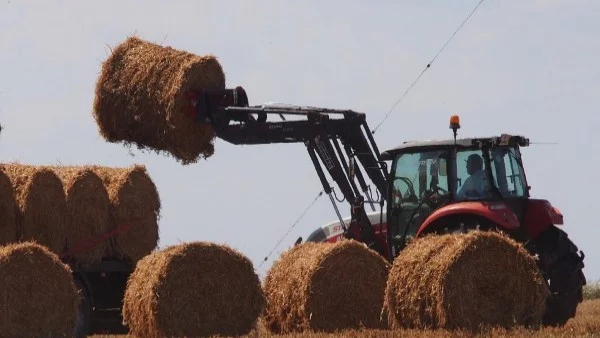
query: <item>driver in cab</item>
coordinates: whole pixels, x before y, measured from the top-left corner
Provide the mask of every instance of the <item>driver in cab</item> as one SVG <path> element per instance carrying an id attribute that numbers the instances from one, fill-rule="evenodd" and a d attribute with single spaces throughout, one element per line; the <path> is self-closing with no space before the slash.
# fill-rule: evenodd
<path id="1" fill-rule="evenodd" d="M 457 197 L 460 199 L 477 198 L 481 198 L 488 194 L 488 188 L 487 179 L 483 167 L 483 158 L 477 154 L 472 154 L 467 159 L 467 172 L 470 176 L 466 179 L 464 183 L 457 193 Z"/>

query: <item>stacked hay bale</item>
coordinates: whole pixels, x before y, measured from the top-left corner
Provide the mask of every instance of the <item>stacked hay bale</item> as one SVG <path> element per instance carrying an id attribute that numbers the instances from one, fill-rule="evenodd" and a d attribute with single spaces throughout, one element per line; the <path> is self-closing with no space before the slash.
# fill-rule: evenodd
<path id="1" fill-rule="evenodd" d="M 0 170 L 0 245 L 8 244 L 17 240 L 17 229 L 15 209 L 16 205 L 12 183 L 4 171 Z"/>
<path id="2" fill-rule="evenodd" d="M 385 310 L 388 314 L 388 320 L 392 328 L 436 328 L 478 330 L 485 327 L 495 326 L 508 327 L 517 325 L 536 326 L 540 324 L 548 291 L 534 259 L 524 248 L 513 240 L 499 233 L 474 231 L 463 235 L 452 234 L 437 236 L 428 236 L 417 240 L 404 249 L 394 261 L 385 292 Z"/>
<path id="3" fill-rule="evenodd" d="M 380 255 L 369 249 L 365 245 L 352 240 L 344 240 L 334 243 L 316 243 L 308 242 L 294 247 L 282 254 L 279 260 L 275 262 L 265 278 L 263 286 L 267 300 L 267 306 L 264 316 L 265 323 L 270 331 L 280 334 L 311 330 L 332 332 L 339 330 L 357 328 L 385 328 L 387 323 L 380 318 L 389 265 Z"/>
<path id="4" fill-rule="evenodd" d="M 158 244 L 159 236 L 158 220 L 160 215 L 161 202 L 156 187 L 147 172 L 145 166 L 136 165 L 125 168 L 115 168 L 95 166 L 90 168 L 101 178 L 108 193 L 110 202 L 109 213 L 109 223 L 118 230 L 114 238 L 115 243 L 113 256 L 120 259 L 128 259 L 134 263 L 154 250 Z"/>
<path id="5" fill-rule="evenodd" d="M 49 251 L 46 247 L 30 242 L 0 246 L 0 290 L 2 290 L 2 306 L 0 306 L 0 331 L 3 337 L 65 337 L 72 336 L 72 331 L 75 326 L 78 298 L 69 267 L 61 262 L 57 255 Z"/>
<path id="6" fill-rule="evenodd" d="M 48 168 L 17 164 L 4 164 L 0 170 L 9 178 L 15 195 L 18 241 L 34 241 L 47 247 L 55 253 L 61 253 L 65 248 L 65 227 L 67 216 L 67 210 L 66 199 L 62 183 L 55 173 Z"/>
<path id="7" fill-rule="evenodd" d="M 195 122 L 188 110 L 190 103 L 186 96 L 189 90 L 212 89 L 225 89 L 225 76 L 221 67 L 216 58 L 210 55 L 201 56 L 148 42 L 136 37 L 129 37 L 115 48 L 110 56 L 103 64 L 96 86 L 96 95 L 94 103 L 94 115 L 101 134 L 107 141 L 115 143 L 135 144 L 140 148 L 149 148 L 158 152 L 168 152 L 182 163 L 187 164 L 195 162 L 201 157 L 210 157 L 214 151 L 213 140 L 216 135 L 209 124 Z"/>
<path id="8" fill-rule="evenodd" d="M 155 252 L 139 261 L 128 281 L 123 303 L 123 317 L 133 335 L 140 337 L 195 337 L 221 335 L 232 336 L 248 334 L 255 326 L 265 302 L 258 277 L 255 273 L 252 263 L 243 255 L 228 247 L 206 242 L 194 242 L 174 246 Z"/>
<path id="9" fill-rule="evenodd" d="M 109 214 L 110 200 L 102 179 L 90 167 L 52 167 L 52 169 L 62 181 L 65 191 L 67 207 L 67 220 L 65 226 L 65 232 L 67 251 L 68 255 L 74 258 L 81 263 L 91 264 L 99 262 L 105 257 L 111 255 L 110 246 L 110 241 L 97 239 L 112 229 L 109 220 Z"/>

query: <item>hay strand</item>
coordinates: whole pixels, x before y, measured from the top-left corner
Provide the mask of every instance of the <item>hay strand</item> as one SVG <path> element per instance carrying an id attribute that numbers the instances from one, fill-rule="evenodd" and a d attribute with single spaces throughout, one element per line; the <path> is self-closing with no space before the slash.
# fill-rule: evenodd
<path id="1" fill-rule="evenodd" d="M 94 115 L 101 134 L 107 141 L 115 143 L 135 144 L 138 148 L 148 148 L 160 153 L 169 153 L 183 164 L 195 163 L 199 158 L 209 158 L 214 152 L 213 140 L 215 136 L 211 126 L 207 124 L 194 122 L 193 117 L 186 109 L 190 104 L 186 96 L 188 90 L 211 89 L 225 89 L 225 76 L 217 58 L 211 55 L 198 56 L 184 51 L 162 46 L 134 37 L 129 37 L 118 45 L 103 64 L 96 86 L 96 94 L 94 104 Z"/>
<path id="2" fill-rule="evenodd" d="M 17 241 L 17 235 L 16 204 L 13 187 L 9 178 L 4 172 L 0 170 L 0 245 L 2 245 Z"/>
<path id="3" fill-rule="evenodd" d="M 533 257 L 520 245 L 506 236 L 495 232 L 474 231 L 466 234 L 450 234 L 438 236 L 429 236 L 416 240 L 401 252 L 395 260 L 390 273 L 385 293 L 385 307 L 391 328 L 433 328 L 478 330 L 493 326 L 498 326 L 507 328 L 515 326 L 538 326 L 541 322 L 547 295 L 547 289 Z"/>
<path id="4" fill-rule="evenodd" d="M 255 326 L 265 302 L 258 277 L 255 273 L 252 263 L 240 253 L 226 246 L 203 242 L 194 242 L 169 247 L 151 254 L 140 260 L 128 281 L 124 298 L 123 317 L 133 335 L 140 337 L 203 337 L 215 335 L 231 336 L 248 334 Z"/>
<path id="5" fill-rule="evenodd" d="M 46 246 L 55 253 L 62 253 L 65 248 L 65 225 L 67 214 L 66 199 L 62 183 L 55 173 L 48 168 L 13 163 L 2 165 L 2 170 L 10 180 L 15 193 L 17 216 L 17 225 L 18 241 L 33 241 Z"/>
<path id="6" fill-rule="evenodd" d="M 92 170 L 101 178 L 108 193 L 110 204 L 109 220 L 113 227 L 117 227 L 133 222 L 133 226 L 122 232 L 117 233 L 115 237 L 114 257 L 121 259 L 129 259 L 134 264 L 140 259 L 154 250 L 158 244 L 159 236 L 158 220 L 160 216 L 160 199 L 156 187 L 147 172 L 145 166 L 135 165 L 127 168 L 116 168 L 92 166 Z"/>
<path id="7" fill-rule="evenodd" d="M 75 324 L 77 308 L 78 296 L 72 279 L 71 272 L 67 265 L 63 264 L 57 256 L 45 247 L 31 242 L 15 243 L 0 247 L 0 288 L 2 295 L 2 306 L 0 306 L 0 332 L 3 337 L 70 337 Z"/>
<path id="8" fill-rule="evenodd" d="M 110 255 L 111 250 L 110 240 L 96 243 L 95 240 L 110 230 L 109 211 L 110 203 L 108 193 L 101 178 L 89 167 L 62 166 L 64 167 L 50 167 L 61 180 L 65 191 L 67 207 L 66 238 L 67 251 L 80 263 L 93 264 L 101 261 L 103 257 Z M 86 245 L 90 242 L 94 245 Z"/>
<path id="9" fill-rule="evenodd" d="M 357 328 L 384 328 L 387 324 L 380 317 L 389 265 L 382 257 L 362 244 L 352 240 L 346 240 L 334 243 L 316 243 L 308 242 L 294 247 L 287 251 L 276 261 L 268 272 L 263 286 L 267 300 L 267 306 L 264 317 L 265 323 L 270 331 L 281 334 L 304 331 L 317 331 L 332 332 L 339 330 Z"/>

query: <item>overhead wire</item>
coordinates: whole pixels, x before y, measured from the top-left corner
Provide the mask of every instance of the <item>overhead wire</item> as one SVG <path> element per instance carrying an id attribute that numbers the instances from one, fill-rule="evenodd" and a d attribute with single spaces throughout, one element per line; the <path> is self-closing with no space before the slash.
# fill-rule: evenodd
<path id="1" fill-rule="evenodd" d="M 399 97 L 384 117 L 376 126 L 371 133 L 374 134 L 378 130 L 383 123 L 391 114 L 398 105 L 401 102 L 417 83 L 428 69 L 430 68 L 433 63 L 443 51 L 450 42 L 457 34 L 480 6 L 484 0 L 480 0 L 476 6 L 472 10 L 450 37 L 442 46 L 435 55 L 424 68 L 421 72 L 405 91 L 402 96 Z"/>
<path id="2" fill-rule="evenodd" d="M 431 66 L 435 60 L 436 60 L 446 47 L 472 16 L 479 7 L 485 0 L 480 0 L 478 3 L 449 38 L 438 51 L 421 72 L 405 91 L 402 96 L 398 99 L 384 117 L 373 130 L 372 133 L 373 135 L 383 123 L 390 115 L 397 106 L 417 83 L 423 75 Z M 302 219 L 305 215 L 314 205 L 319 198 L 324 194 L 324 190 L 321 190 L 318 194 L 288 229 L 286 233 L 281 237 L 273 248 L 264 258 L 260 264 L 259 269 L 265 263 L 285 238 Z"/>
<path id="3" fill-rule="evenodd" d="M 282 236 L 281 237 L 276 244 L 272 249 L 264 258 L 261 263 L 260 262 L 259 269 L 264 264 L 273 253 L 283 240 L 292 230 L 300 221 L 305 215 L 314 205 L 319 198 L 324 194 L 324 190 L 322 190 L 312 201 L 304 210 L 302 213 L 296 220 L 288 229 L 286 233 Z"/>

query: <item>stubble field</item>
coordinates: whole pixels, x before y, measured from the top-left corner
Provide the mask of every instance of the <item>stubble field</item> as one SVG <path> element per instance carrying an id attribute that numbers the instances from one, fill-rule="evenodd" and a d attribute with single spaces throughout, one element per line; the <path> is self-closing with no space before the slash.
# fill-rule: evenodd
<path id="1" fill-rule="evenodd" d="M 457 337 L 461 338 L 472 337 L 537 337 L 541 338 L 558 337 L 600 337 L 600 299 L 590 299 L 600 295 L 600 288 L 586 289 L 586 300 L 579 306 L 577 316 L 571 320 L 563 328 L 545 328 L 538 330 L 514 329 L 510 330 L 494 329 L 476 334 L 464 332 L 437 330 L 428 331 L 420 330 L 355 330 L 342 332 L 335 334 L 313 333 L 305 333 L 282 335 L 274 335 L 261 328 L 244 337 L 253 338 L 263 337 L 278 338 L 319 338 L 348 337 L 352 338 L 357 337 L 382 338 L 401 337 Z M 94 338 L 134 338 L 134 336 L 124 335 L 95 335 Z"/>

